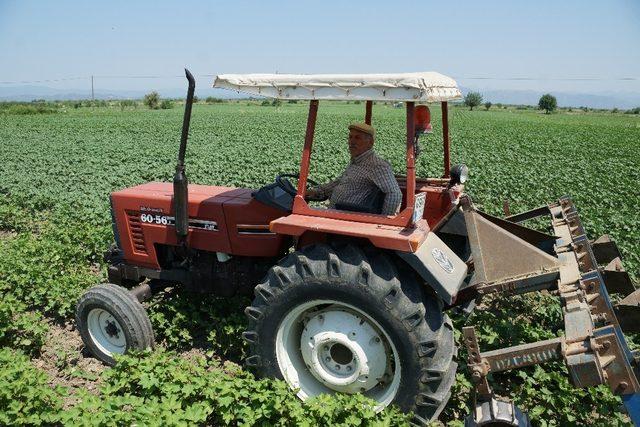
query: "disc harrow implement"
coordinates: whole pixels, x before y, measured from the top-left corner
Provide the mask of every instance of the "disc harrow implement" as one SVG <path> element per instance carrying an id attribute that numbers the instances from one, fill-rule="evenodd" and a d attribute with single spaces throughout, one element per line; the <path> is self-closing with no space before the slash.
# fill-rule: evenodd
<path id="1" fill-rule="evenodd" d="M 547 289 L 560 297 L 564 322 L 564 335 L 557 338 L 484 352 L 480 351 L 474 326 L 463 327 L 463 338 L 469 355 L 468 366 L 475 384 L 475 411 L 466 420 L 466 425 L 471 426 L 499 421 L 514 425 L 528 425 L 528 418 L 509 402 L 496 399 L 487 380 L 488 374 L 544 363 L 553 360 L 562 360 L 566 364 L 572 384 L 577 387 L 588 387 L 607 384 L 615 395 L 620 395 L 634 424 L 640 426 L 640 386 L 637 376 L 637 365 L 634 353 L 629 348 L 623 332 L 638 332 L 640 323 L 640 290 L 635 290 L 627 272 L 623 269 L 620 254 L 616 245 L 607 235 L 592 241 L 588 239 L 574 204 L 567 196 L 552 204 L 506 218 L 509 222 L 516 223 L 546 215 L 550 216 L 555 241 L 549 255 L 555 262 L 542 256 L 540 248 L 528 248 L 531 252 L 524 262 L 530 270 L 516 277 L 503 277 L 493 274 L 499 280 L 479 281 L 475 287 L 480 296 L 492 293 L 519 294 Z M 483 254 L 472 245 L 474 240 L 482 242 L 482 231 L 478 230 L 475 236 L 470 235 L 475 264 L 483 263 Z M 477 213 L 467 200 L 462 206 L 467 219 Z M 626 297 L 615 307 L 612 303 L 609 292 L 621 294 Z M 535 242 L 525 239 L 524 246 Z"/>

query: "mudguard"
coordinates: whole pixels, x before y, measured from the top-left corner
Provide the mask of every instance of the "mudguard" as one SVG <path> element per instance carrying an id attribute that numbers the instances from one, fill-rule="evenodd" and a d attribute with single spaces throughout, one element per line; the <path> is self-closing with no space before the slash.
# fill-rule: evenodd
<path id="1" fill-rule="evenodd" d="M 452 304 L 467 275 L 467 266 L 435 233 L 431 232 L 429 234 L 418 250 L 412 253 L 397 251 L 395 252 L 414 269 L 446 304 Z"/>

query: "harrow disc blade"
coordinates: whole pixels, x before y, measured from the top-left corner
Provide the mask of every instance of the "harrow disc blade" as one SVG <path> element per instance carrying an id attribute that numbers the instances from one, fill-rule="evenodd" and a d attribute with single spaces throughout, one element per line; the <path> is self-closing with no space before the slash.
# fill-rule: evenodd
<path id="1" fill-rule="evenodd" d="M 607 290 L 611 293 L 618 293 L 626 296 L 635 292 L 636 290 L 627 272 L 623 269 L 621 260 L 618 256 L 605 267 L 602 273 Z"/>
<path id="2" fill-rule="evenodd" d="M 640 333 L 640 288 L 624 298 L 614 309 L 619 323 L 624 332 L 635 333 Z"/>
<path id="3" fill-rule="evenodd" d="M 480 401 L 475 404 L 474 411 L 465 418 L 464 425 L 466 427 L 495 426 L 505 426 L 530 427 L 531 423 L 528 414 L 522 411 L 511 402 L 496 399 L 492 397 L 490 400 Z"/>
<path id="4" fill-rule="evenodd" d="M 615 242 L 611 239 L 609 235 L 603 235 L 591 243 L 593 253 L 596 259 L 599 264 L 606 264 L 617 258 L 621 258 L 621 255 Z"/>

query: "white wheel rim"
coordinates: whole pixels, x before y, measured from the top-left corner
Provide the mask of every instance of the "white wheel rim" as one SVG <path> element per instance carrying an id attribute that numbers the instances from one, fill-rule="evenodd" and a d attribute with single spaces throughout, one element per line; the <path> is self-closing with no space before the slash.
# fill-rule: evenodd
<path id="1" fill-rule="evenodd" d="M 360 392 L 377 401 L 376 410 L 381 410 L 392 402 L 399 388 L 400 382 L 400 362 L 396 348 L 388 335 L 375 320 L 363 311 L 351 305 L 332 300 L 313 300 L 297 306 L 287 314 L 278 327 L 276 342 L 276 355 L 279 368 L 286 382 L 297 391 L 298 397 L 304 400 L 309 397 L 331 392 L 355 393 Z"/>
<path id="2" fill-rule="evenodd" d="M 94 344 L 100 351 L 109 356 L 116 354 L 124 354 L 126 347 L 126 340 L 122 326 L 110 313 L 103 309 L 99 308 L 94 308 L 88 313 L 87 320 L 88 331 L 91 339 Z"/>

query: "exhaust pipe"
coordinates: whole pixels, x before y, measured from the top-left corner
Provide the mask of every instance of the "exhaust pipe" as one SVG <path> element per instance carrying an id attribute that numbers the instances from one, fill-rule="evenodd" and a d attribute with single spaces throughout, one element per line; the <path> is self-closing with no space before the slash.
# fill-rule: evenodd
<path id="1" fill-rule="evenodd" d="M 179 244 L 184 245 L 188 234 L 188 180 L 186 175 L 184 162 L 190 122 L 195 86 L 195 79 L 188 69 L 185 68 L 186 77 L 189 82 L 184 115 L 178 160 L 173 181 L 175 220 L 176 233 Z"/>

